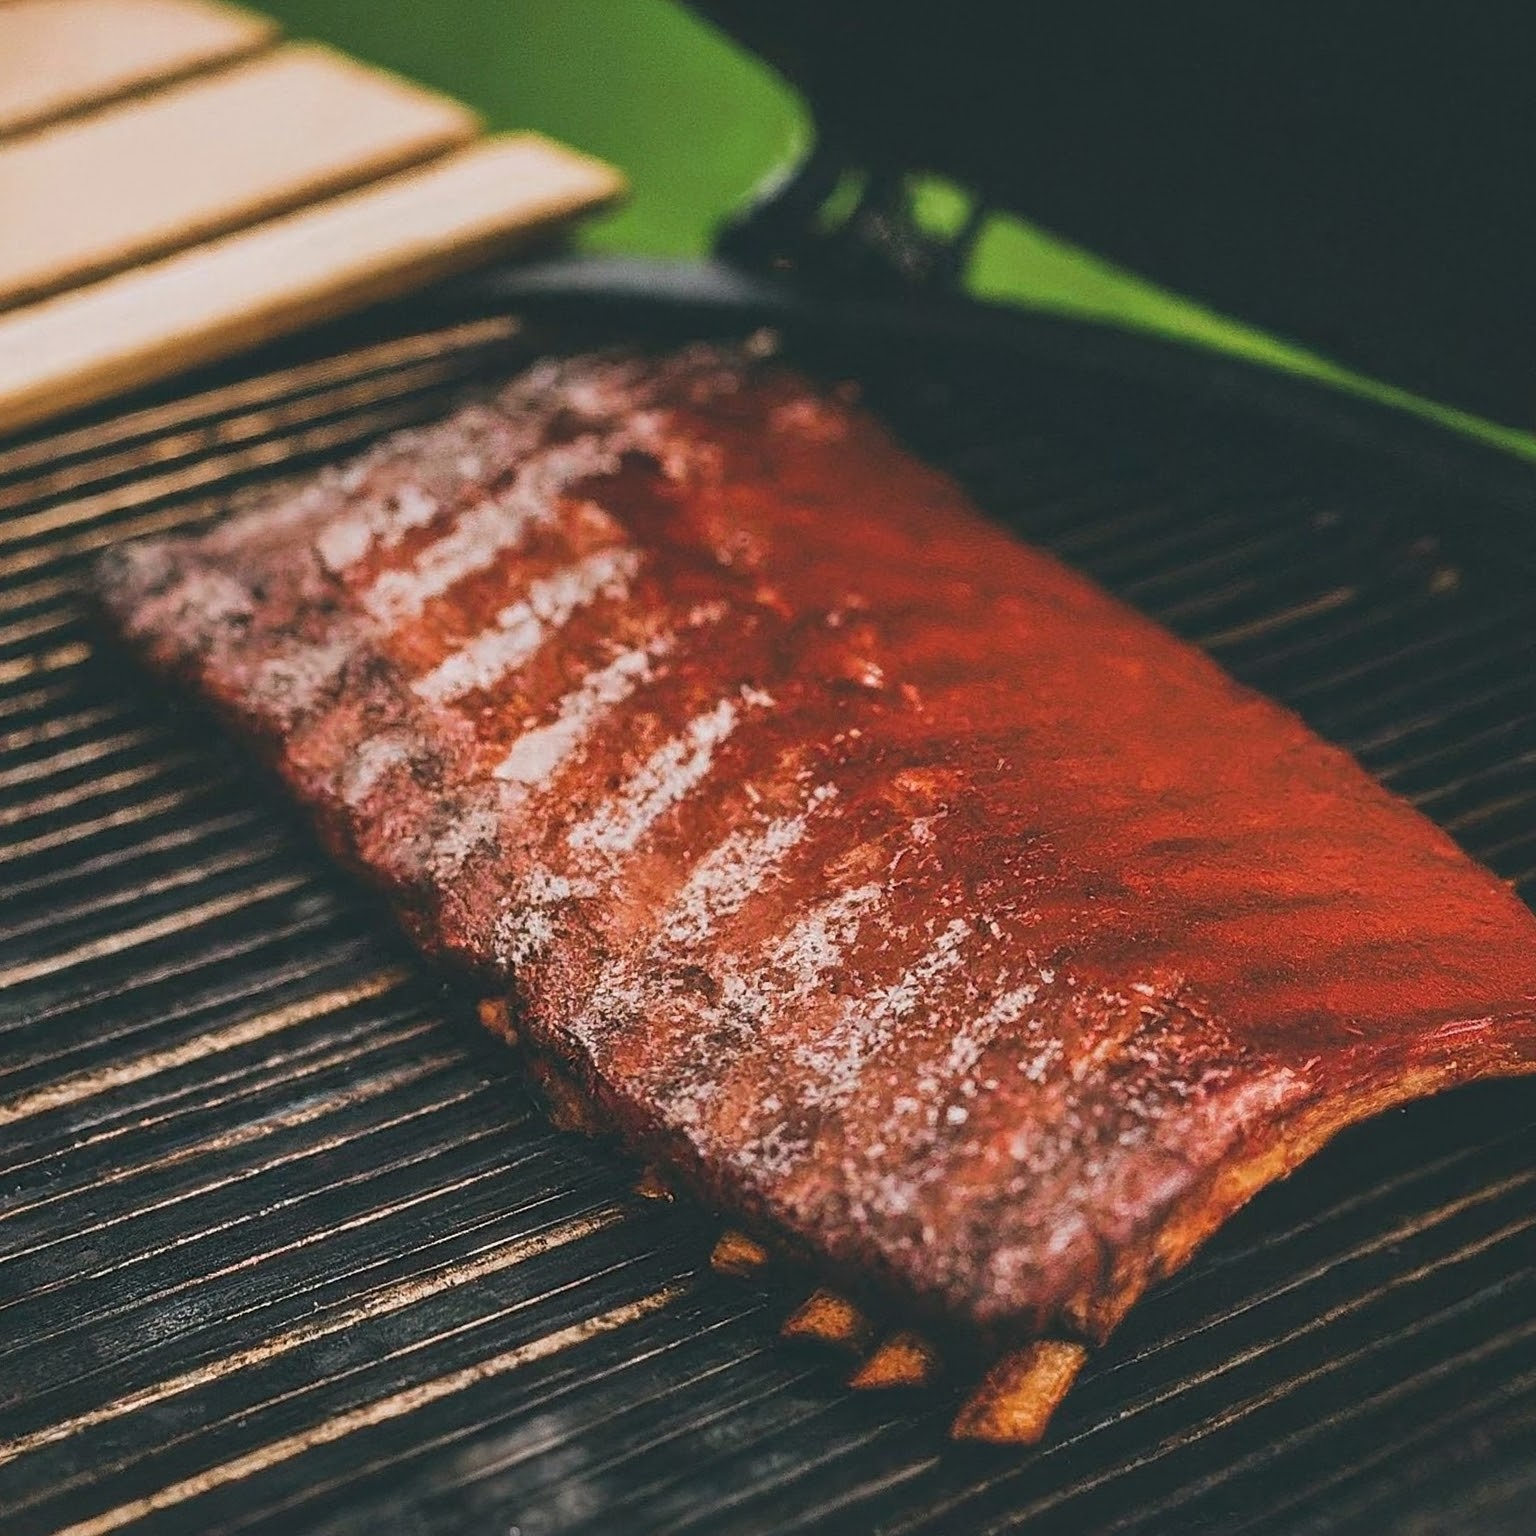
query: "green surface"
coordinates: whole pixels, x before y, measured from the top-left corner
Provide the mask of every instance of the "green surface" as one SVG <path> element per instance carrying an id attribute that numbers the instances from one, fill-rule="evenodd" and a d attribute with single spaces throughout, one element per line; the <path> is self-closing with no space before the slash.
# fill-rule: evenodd
<path id="1" fill-rule="evenodd" d="M 297 35 L 319 37 L 469 101 L 494 129 L 537 128 L 621 166 L 631 180 L 632 196 L 621 210 L 587 227 L 581 239 L 589 248 L 649 255 L 701 255 L 709 248 L 713 224 L 770 169 L 793 158 L 806 133 L 805 117 L 794 97 L 773 74 L 670 0 L 352 0 L 255 0 Z"/>
<path id="2" fill-rule="evenodd" d="M 461 97 L 479 110 L 492 128 L 536 127 L 615 163 L 631 178 L 632 196 L 622 209 L 585 227 L 578 239 L 588 249 L 670 257 L 704 254 L 717 221 L 772 170 L 791 161 L 809 129 L 801 105 L 775 76 L 671 0 L 462 0 L 436 5 L 416 0 L 271 0 L 264 6 L 298 35 L 320 38 Z M 1530 457 L 1536 457 L 1536 437 L 1393 389 L 1157 287 L 1021 221 L 998 217 L 983 231 L 969 279 L 978 296 L 1147 330 L 1242 355 L 1387 402 Z M 922 211 L 939 221 L 954 216 L 957 194 L 939 183 L 923 188 Z"/>

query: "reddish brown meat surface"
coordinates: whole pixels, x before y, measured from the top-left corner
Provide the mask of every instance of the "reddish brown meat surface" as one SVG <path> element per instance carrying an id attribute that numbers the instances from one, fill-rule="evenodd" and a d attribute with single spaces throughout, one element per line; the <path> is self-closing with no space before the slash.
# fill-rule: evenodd
<path id="1" fill-rule="evenodd" d="M 385 444 L 352 466 L 198 540 L 139 543 L 107 560 L 101 586 L 113 621 L 154 666 L 193 685 L 263 752 L 339 853 L 389 892 L 422 948 L 517 998 L 524 1036 L 574 1073 L 610 1124 L 746 1226 L 784 1237 L 833 1275 L 992 1344 L 1060 1328 L 1101 1336 L 1150 1279 L 1176 1265 L 1236 1206 L 1351 1120 L 1444 1085 L 1536 1068 L 1536 920 L 1506 887 L 1299 722 L 1079 576 L 986 523 L 948 480 L 913 460 L 867 417 L 773 365 L 699 349 L 664 360 L 585 359 L 536 367 L 490 405 Z"/>

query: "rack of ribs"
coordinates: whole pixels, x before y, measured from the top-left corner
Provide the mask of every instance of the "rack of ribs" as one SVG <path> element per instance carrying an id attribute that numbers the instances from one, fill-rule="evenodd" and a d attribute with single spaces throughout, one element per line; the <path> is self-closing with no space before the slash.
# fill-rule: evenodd
<path id="1" fill-rule="evenodd" d="M 725 1216 L 719 1268 L 781 1263 L 821 1285 L 785 1328 L 875 1351 L 854 1372 L 861 1387 L 927 1380 L 937 1361 L 986 1377 L 955 1421 L 959 1435 L 1034 1439 L 1091 1346 L 1241 1204 L 1351 1122 L 1451 1084 L 1536 1069 L 1536 919 L 1506 886 L 1299 721 L 1088 581 L 986 521 L 949 479 L 917 461 L 846 397 L 743 350 L 697 346 L 659 359 L 617 354 L 546 362 L 434 428 L 408 433 L 202 536 L 120 547 L 98 573 L 108 617 L 152 668 L 193 688 L 273 767 L 337 856 L 385 891 L 420 949 L 470 979 L 564 1121 L 607 1134 Z"/>

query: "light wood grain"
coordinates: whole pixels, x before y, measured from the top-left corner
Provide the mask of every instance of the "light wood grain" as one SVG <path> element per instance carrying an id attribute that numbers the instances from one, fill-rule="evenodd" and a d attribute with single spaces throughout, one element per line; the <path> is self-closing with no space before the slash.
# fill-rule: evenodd
<path id="1" fill-rule="evenodd" d="M 33 127 L 82 108 L 101 103 L 151 83 L 176 78 L 255 51 L 276 39 L 277 27 L 265 17 L 207 0 L 9 0 L 0 6 L 0 134 Z"/>
<path id="2" fill-rule="evenodd" d="M 227 441 L 227 428 L 214 422 L 251 420 L 272 416 L 280 420 L 301 398 L 332 389 L 357 389 L 370 379 L 407 373 L 431 359 L 462 375 L 482 366 L 485 355 L 505 349 L 522 329 L 513 316 L 493 315 L 423 331 L 411 331 L 342 353 L 305 360 L 113 417 L 111 421 L 35 437 L 0 450 L 0 512 L 14 511 L 23 504 L 17 485 L 33 485 L 37 499 L 76 494 L 95 481 L 113 480 L 133 469 L 145 472 L 175 456 L 165 443 Z M 148 440 L 132 463 L 117 461 Z"/>
<path id="3" fill-rule="evenodd" d="M 476 118 L 456 103 L 315 46 L 291 46 L 205 79 L 188 82 L 0 146 L 0 304 L 32 298 L 249 223 L 432 157 L 474 135 Z"/>
<path id="4" fill-rule="evenodd" d="M 534 135 L 488 140 L 412 172 L 0 318 L 0 431 L 12 430 L 426 283 L 511 248 L 527 237 L 619 195 L 623 181 L 612 168 Z"/>

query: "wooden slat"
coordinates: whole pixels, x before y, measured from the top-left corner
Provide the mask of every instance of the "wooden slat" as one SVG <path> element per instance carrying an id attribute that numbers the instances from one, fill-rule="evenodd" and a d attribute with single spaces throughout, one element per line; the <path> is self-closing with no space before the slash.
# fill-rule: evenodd
<path id="1" fill-rule="evenodd" d="M 149 84 L 183 76 L 251 53 L 273 41 L 278 30 L 270 20 L 234 7 L 202 0 L 10 0 L 0 7 L 0 134 L 33 127 L 80 109 L 95 106 Z"/>
<path id="2" fill-rule="evenodd" d="M 36 297 L 243 225 L 427 159 L 473 137 L 477 121 L 466 108 L 321 48 L 291 46 L 205 79 L 194 80 L 0 147 L 0 305 Z"/>
<path id="3" fill-rule="evenodd" d="M 522 239 L 618 195 L 624 184 L 613 169 L 533 134 L 488 140 L 417 170 L 0 318 L 0 431 L 11 430 L 416 287 L 510 248 Z"/>
<path id="4" fill-rule="evenodd" d="M 414 364 L 428 358 L 475 358 L 487 350 L 505 347 L 522 329 L 515 317 L 493 315 L 425 331 L 415 331 L 338 355 L 326 355 L 241 379 L 113 417 L 110 421 L 36 437 L 0 451 L 0 480 L 48 467 L 94 459 L 133 443 L 195 429 L 238 412 L 262 409 L 329 386 L 352 383 Z M 157 453 L 144 462 L 158 462 Z M 9 485 L 6 506 L 11 506 Z M 75 469 L 83 477 L 90 471 Z"/>

